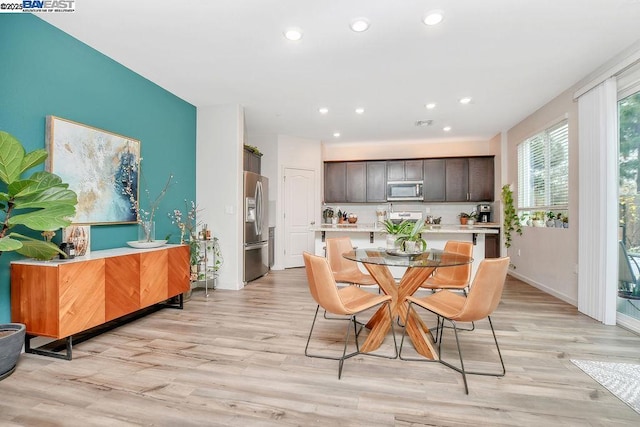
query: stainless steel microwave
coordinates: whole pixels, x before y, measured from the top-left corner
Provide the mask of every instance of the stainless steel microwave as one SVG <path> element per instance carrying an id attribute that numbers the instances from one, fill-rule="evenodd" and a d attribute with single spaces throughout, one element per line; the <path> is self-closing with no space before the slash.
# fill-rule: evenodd
<path id="1" fill-rule="evenodd" d="M 423 181 L 387 181 L 387 191 L 386 195 L 388 201 L 423 201 Z"/>

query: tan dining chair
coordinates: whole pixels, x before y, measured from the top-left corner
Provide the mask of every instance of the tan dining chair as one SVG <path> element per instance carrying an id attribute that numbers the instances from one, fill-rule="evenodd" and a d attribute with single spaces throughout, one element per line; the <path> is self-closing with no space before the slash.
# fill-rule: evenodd
<path id="1" fill-rule="evenodd" d="M 443 289 L 447 289 L 461 291 L 466 297 L 471 277 L 472 264 L 468 263 L 463 265 L 448 267 L 437 269 L 434 272 L 420 287 L 424 289 L 429 289 L 433 292 Z M 470 257 L 473 255 L 473 246 L 472 242 L 455 241 L 447 241 L 444 248 L 444 252 L 459 254 Z M 472 331 L 476 328 L 473 322 L 470 328 L 458 328 L 461 330 Z M 439 323 L 436 330 L 438 330 L 443 326 Z"/>
<path id="2" fill-rule="evenodd" d="M 303 255 L 309 288 L 311 294 L 317 305 L 313 321 L 310 330 L 305 349 L 305 356 L 334 360 L 339 360 L 338 378 L 341 378 L 344 360 L 359 354 L 365 354 L 373 356 L 393 359 L 398 357 L 395 333 L 391 327 L 393 337 L 395 356 L 370 353 L 361 353 L 358 341 L 358 337 L 363 324 L 356 321 L 356 315 L 379 305 L 386 304 L 391 324 L 391 310 L 390 305 L 392 297 L 388 295 L 371 293 L 352 285 L 339 289 L 334 278 L 326 258 L 304 252 Z M 347 324 L 342 355 L 338 357 L 309 353 L 309 346 L 320 307 L 332 314 L 346 316 Z M 356 351 L 347 354 L 347 349 L 351 328 L 353 324 Z"/>
<path id="3" fill-rule="evenodd" d="M 420 307 L 449 322 L 453 328 L 460 362 L 460 367 L 454 365 L 443 360 L 441 352 L 443 328 L 439 328 L 438 351 L 440 357 L 435 360 L 408 358 L 403 358 L 402 349 L 406 332 L 402 337 L 400 347 L 399 357 L 404 360 L 437 361 L 462 374 L 466 394 L 468 394 L 467 374 L 498 376 L 504 376 L 506 371 L 490 316 L 498 306 L 500 301 L 510 260 L 509 256 L 503 258 L 485 259 L 480 263 L 467 297 L 447 290 L 443 290 L 422 298 L 407 296 L 406 300 L 409 304 L 407 312 L 407 320 L 412 307 Z M 475 322 L 484 319 L 488 319 L 502 368 L 501 372 L 489 372 L 469 371 L 465 369 L 458 333 L 457 322 Z"/>
<path id="4" fill-rule="evenodd" d="M 339 283 L 344 283 L 362 286 L 377 286 L 377 283 L 371 275 L 364 273 L 360 270 L 356 262 L 345 258 L 341 255 L 354 249 L 350 237 L 326 238 L 326 255 L 329 265 L 334 276 L 335 281 Z"/>
<path id="5" fill-rule="evenodd" d="M 466 294 L 469 284 L 471 276 L 471 264 L 466 264 L 462 265 L 437 269 L 434 272 L 420 287 L 434 290 L 441 289 L 447 289 L 460 290 Z M 453 241 L 447 241 L 444 248 L 445 252 L 460 254 L 465 256 L 472 257 L 473 253 L 473 246 L 472 242 Z"/>

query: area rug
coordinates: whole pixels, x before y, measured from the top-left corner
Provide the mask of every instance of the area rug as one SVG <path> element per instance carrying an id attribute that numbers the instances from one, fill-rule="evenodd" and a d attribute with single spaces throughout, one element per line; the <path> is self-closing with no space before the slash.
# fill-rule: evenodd
<path id="1" fill-rule="evenodd" d="M 572 360 L 570 361 L 606 388 L 613 394 L 633 409 L 640 414 L 640 365 L 582 360 Z"/>

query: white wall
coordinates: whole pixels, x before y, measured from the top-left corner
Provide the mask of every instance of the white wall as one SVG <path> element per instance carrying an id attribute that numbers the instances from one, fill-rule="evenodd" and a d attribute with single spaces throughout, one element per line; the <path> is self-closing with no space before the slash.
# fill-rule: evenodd
<path id="1" fill-rule="evenodd" d="M 503 180 L 503 184 L 510 184 L 517 204 L 517 145 L 527 138 L 543 130 L 558 120 L 567 117 L 569 136 L 569 209 L 570 225 L 569 229 L 523 227 L 523 235 L 512 234 L 512 247 L 507 251 L 515 268 L 511 270 L 511 274 L 573 305 L 577 305 L 578 226 L 578 148 L 577 103 L 573 101 L 573 90 L 567 90 L 512 128 L 507 133 L 506 149 L 507 173 Z"/>
<path id="2" fill-rule="evenodd" d="M 224 262 L 219 272 L 217 286 L 222 289 L 241 289 L 243 285 L 243 223 L 242 219 L 243 202 L 242 198 L 243 184 L 243 149 L 244 115 L 242 107 L 238 105 L 225 105 L 223 106 L 199 107 L 197 111 L 196 152 L 196 166 L 197 170 L 196 191 L 197 202 L 202 211 L 199 217 L 207 224 L 219 241 Z"/>
<path id="3" fill-rule="evenodd" d="M 350 143 L 343 143 L 325 142 L 322 146 L 322 155 L 323 161 L 375 160 L 414 158 L 423 158 L 495 155 L 499 154 L 499 147 L 489 141 L 468 140 L 450 140 L 428 141 L 421 140 L 397 141 L 385 141 Z"/>

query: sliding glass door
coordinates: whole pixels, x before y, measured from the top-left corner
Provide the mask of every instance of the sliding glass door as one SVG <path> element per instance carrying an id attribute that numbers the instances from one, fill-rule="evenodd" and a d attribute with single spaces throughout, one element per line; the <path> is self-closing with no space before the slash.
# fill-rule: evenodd
<path id="1" fill-rule="evenodd" d="M 617 314 L 618 323 L 640 333 L 640 190 L 640 81 L 619 94 L 618 110 L 619 120 L 619 244 L 619 278 L 618 287 Z"/>

